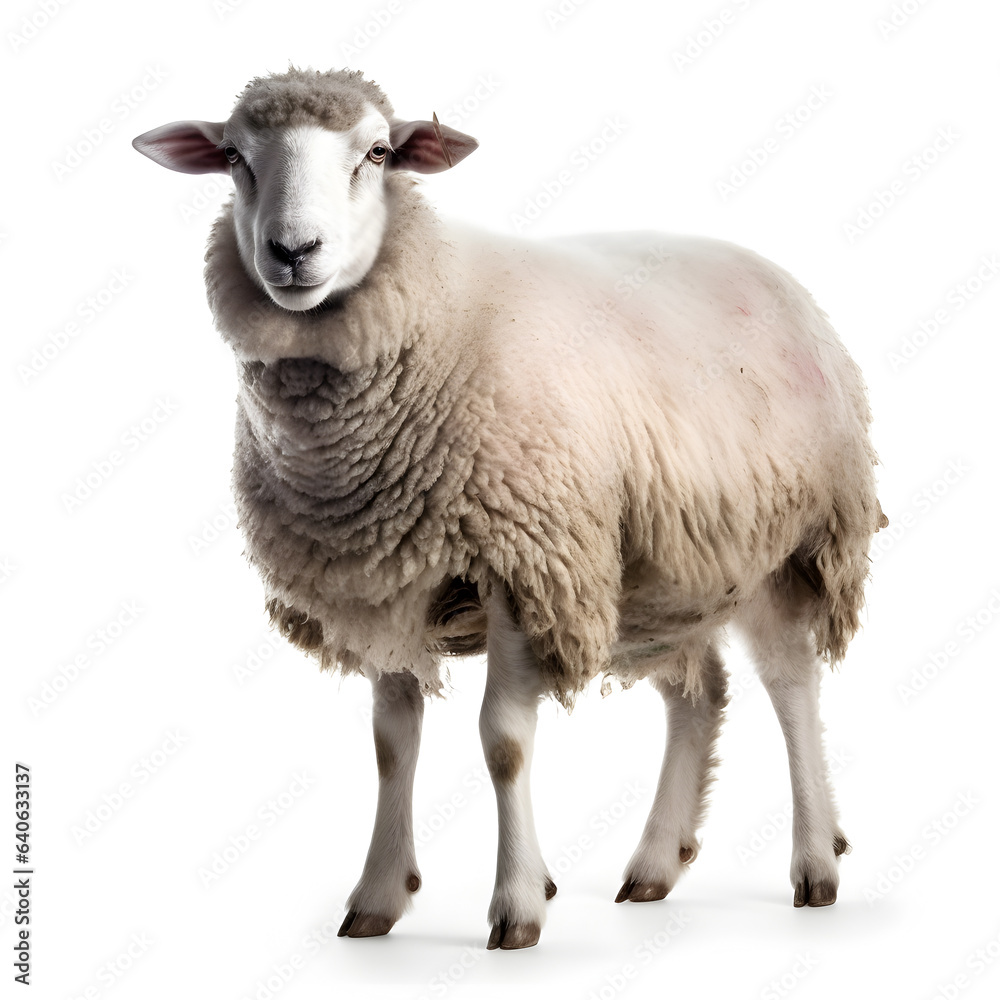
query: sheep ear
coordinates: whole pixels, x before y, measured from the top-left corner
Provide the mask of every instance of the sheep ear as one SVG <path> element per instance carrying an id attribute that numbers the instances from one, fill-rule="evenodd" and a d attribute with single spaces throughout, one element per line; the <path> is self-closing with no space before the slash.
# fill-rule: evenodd
<path id="1" fill-rule="evenodd" d="M 445 170 L 455 165 L 479 147 L 476 139 L 439 122 L 435 113 L 432 121 L 416 121 L 406 122 L 395 120 L 391 123 L 390 142 L 393 148 L 391 166 L 396 169 L 407 169 L 423 173 L 433 173 Z"/>
<path id="2" fill-rule="evenodd" d="M 230 172 L 230 165 L 223 151 L 217 147 L 223 140 L 224 122 L 183 121 L 168 124 L 149 131 L 135 138 L 132 143 L 135 149 L 167 168 L 186 173 Z"/>

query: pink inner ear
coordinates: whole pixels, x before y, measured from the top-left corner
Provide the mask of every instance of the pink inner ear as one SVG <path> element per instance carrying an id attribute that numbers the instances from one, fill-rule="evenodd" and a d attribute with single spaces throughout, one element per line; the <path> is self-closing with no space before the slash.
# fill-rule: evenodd
<path id="1" fill-rule="evenodd" d="M 214 170 L 224 170 L 228 168 L 228 162 L 223 152 L 210 140 L 194 127 L 165 137 L 159 144 L 163 150 L 165 156 L 177 164 L 175 168 L 189 172 L 208 172 Z"/>
<path id="2" fill-rule="evenodd" d="M 402 164 L 410 169 L 428 173 L 438 172 L 446 169 L 451 165 L 446 157 L 437 137 L 432 130 L 417 129 L 407 140 L 401 149 L 396 150 L 396 155 Z"/>
<path id="3" fill-rule="evenodd" d="M 229 163 L 223 151 L 219 149 L 214 141 L 203 133 L 195 123 L 184 122 L 151 131 L 137 138 L 134 143 L 137 149 L 162 165 L 174 170 L 190 173 L 229 172 Z"/>
<path id="4" fill-rule="evenodd" d="M 475 139 L 447 126 L 425 121 L 396 123 L 390 136 L 394 146 L 393 166 L 425 173 L 431 173 L 443 171 L 458 163 L 476 148 L 478 144 Z M 447 151 L 442 146 L 442 141 L 447 143 Z"/>

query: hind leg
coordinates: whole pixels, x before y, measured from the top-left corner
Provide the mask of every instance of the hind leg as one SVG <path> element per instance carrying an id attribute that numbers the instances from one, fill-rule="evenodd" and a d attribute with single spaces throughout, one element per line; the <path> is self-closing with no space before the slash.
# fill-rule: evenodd
<path id="1" fill-rule="evenodd" d="M 793 584 L 767 585 L 742 607 L 739 622 L 749 642 L 756 667 L 778 717 L 787 748 L 793 800 L 793 848 L 791 872 L 795 906 L 823 906 L 835 903 L 839 881 L 837 857 L 850 847 L 839 826 L 824 754 L 819 706 L 820 665 L 806 615 L 807 597 Z"/>
<path id="2" fill-rule="evenodd" d="M 681 686 L 654 674 L 649 679 L 665 699 L 667 718 L 667 743 L 654 801 L 639 843 L 624 872 L 624 882 L 615 902 L 656 900 L 665 897 L 699 850 L 696 833 L 704 818 L 707 788 L 712 778 L 712 769 L 718 763 L 712 751 L 721 726 L 723 709 L 726 703 L 726 678 L 721 659 L 714 648 L 708 648 L 702 668 L 703 692 L 698 698 L 683 697 Z"/>

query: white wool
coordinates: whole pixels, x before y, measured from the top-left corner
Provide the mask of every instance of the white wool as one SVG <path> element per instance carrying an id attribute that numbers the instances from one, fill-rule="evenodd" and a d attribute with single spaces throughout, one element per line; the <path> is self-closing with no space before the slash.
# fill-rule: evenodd
<path id="1" fill-rule="evenodd" d="M 498 800 L 498 862 L 487 948 L 526 948 L 537 942 L 554 887 L 533 827 L 529 780 L 538 699 L 548 692 L 566 706 L 602 671 L 629 685 L 647 675 L 666 701 L 669 737 L 654 802 L 616 901 L 662 899 L 695 857 L 727 693 L 719 645 L 729 622 L 742 631 L 779 719 L 788 748 L 795 816 L 791 872 L 795 905 L 827 906 L 837 898 L 839 856 L 848 849 L 826 775 L 818 710 L 819 655 L 838 661 L 858 626 L 872 533 L 887 523 L 876 497 L 866 392 L 858 369 L 808 293 L 784 271 L 750 251 L 719 241 L 654 233 L 611 234 L 531 243 L 440 221 L 404 171 L 445 170 L 474 149 L 476 141 L 434 121 L 401 122 L 377 87 L 353 73 L 290 73 L 251 82 L 228 123 L 178 122 L 139 136 L 136 147 L 168 167 L 194 172 L 232 169 L 237 192 L 214 226 L 206 261 L 207 292 L 217 326 L 236 356 L 239 381 L 234 489 L 248 556 L 263 576 L 272 622 L 327 668 L 361 672 L 371 679 L 379 797 L 371 849 L 339 934 L 355 937 L 387 933 L 421 885 L 412 832 L 412 791 L 425 694 L 441 692 L 443 656 L 487 650 L 487 685 L 479 729 Z"/>
<path id="2" fill-rule="evenodd" d="M 452 576 L 481 581 L 489 571 L 507 582 L 554 692 L 566 703 L 599 671 L 615 672 L 627 683 L 665 664 L 693 690 L 705 647 L 742 598 L 799 551 L 816 561 L 826 590 L 815 620 L 818 647 L 838 657 L 856 622 L 871 535 L 879 521 L 867 432 L 868 410 L 858 370 L 809 296 L 780 269 L 746 250 L 717 241 L 648 233 L 531 244 L 436 223 L 412 188 L 402 183 L 392 190 L 409 223 L 387 235 L 386 259 L 357 291 L 323 313 L 289 313 L 270 303 L 240 269 L 225 218 L 218 225 L 209 259 L 210 297 L 221 329 L 240 359 L 273 367 L 287 357 L 314 358 L 338 378 L 357 378 L 373 454 L 399 440 L 398 406 L 412 407 L 413 431 L 442 467 L 393 473 L 394 502 L 379 513 L 384 497 L 360 469 L 371 496 L 357 528 L 329 522 L 334 509 L 307 475 L 295 500 L 242 501 L 252 552 L 275 597 L 323 625 L 325 662 L 355 669 L 414 670 L 429 689 L 438 688 L 437 660 L 424 639 L 430 597 Z M 321 426 L 306 413 L 307 389 L 293 420 L 275 382 L 268 405 L 243 390 L 236 478 L 245 447 L 253 453 L 246 475 L 286 482 L 289 471 L 270 472 L 294 453 L 311 473 L 333 475 Z M 657 262 L 646 283 L 624 296 L 619 282 L 652 258 Z M 384 395 L 389 375 L 413 386 L 399 402 Z M 351 458 L 350 439 L 339 426 L 335 434 L 344 462 Z M 281 442 L 263 455 L 259 442 Z M 724 364 L 738 350 L 739 365 Z"/>

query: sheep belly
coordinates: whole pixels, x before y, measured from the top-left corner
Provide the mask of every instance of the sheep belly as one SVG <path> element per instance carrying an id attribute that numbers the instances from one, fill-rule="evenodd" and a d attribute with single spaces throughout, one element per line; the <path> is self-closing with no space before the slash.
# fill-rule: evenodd
<path id="1" fill-rule="evenodd" d="M 698 688 L 693 672 L 710 638 L 730 618 L 739 599 L 781 568 L 797 549 L 817 550 L 836 518 L 854 575 L 844 586 L 854 594 L 877 518 L 866 397 L 860 374 L 807 292 L 783 271 L 747 250 L 711 240 L 630 234 L 512 249 L 494 255 L 493 272 L 485 271 L 484 311 L 491 309 L 494 427 L 486 431 L 476 482 L 516 598 L 527 608 L 526 627 L 543 662 L 556 662 L 548 680 L 565 702 L 599 670 L 609 670 L 627 683 L 651 671 L 673 668 L 687 688 Z M 492 481 L 482 469 L 504 469 L 504 482 Z"/>

